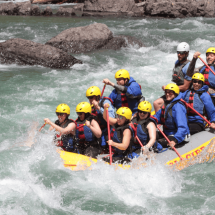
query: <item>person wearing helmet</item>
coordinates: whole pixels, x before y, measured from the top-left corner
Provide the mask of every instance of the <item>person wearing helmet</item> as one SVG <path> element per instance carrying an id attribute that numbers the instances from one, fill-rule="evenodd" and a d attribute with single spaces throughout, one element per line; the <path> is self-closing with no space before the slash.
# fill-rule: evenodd
<path id="1" fill-rule="evenodd" d="M 188 58 L 190 48 L 188 43 L 184 42 L 181 42 L 177 47 L 177 55 L 178 59 L 175 63 L 174 69 L 173 70 L 172 81 L 176 83 L 179 87 L 179 90 L 182 92 L 186 91 L 189 87 L 191 83 L 191 81 L 192 75 L 190 75 L 187 73 L 190 62 L 187 58 Z M 153 105 L 156 113 L 161 107 L 164 102 L 165 98 L 165 95 L 163 96 L 155 101 L 154 101 Z M 165 90 L 165 87 L 167 86 L 162 86 L 162 89 Z"/>
<path id="2" fill-rule="evenodd" d="M 152 108 L 151 103 L 147 101 L 142 101 L 138 106 L 138 111 L 137 116 L 132 119 L 132 123 L 133 125 L 132 127 L 135 132 L 135 137 L 137 136 L 141 142 L 143 146 L 142 150 L 147 152 L 150 148 L 151 151 L 153 147 L 155 152 L 161 151 L 163 147 L 156 141 L 156 120 L 151 116 L 151 112 Z M 139 154 L 140 152 L 141 147 L 137 139 L 134 143 L 133 148 L 135 153 Z"/>
<path id="3" fill-rule="evenodd" d="M 109 122 L 112 127 L 110 134 L 111 138 L 112 139 L 107 141 L 107 142 L 109 146 L 112 146 L 114 153 L 113 158 L 113 162 L 117 162 L 117 161 L 122 163 L 127 162 L 125 163 L 130 162 L 133 157 L 132 152 L 132 147 L 134 139 L 134 134 L 132 129 L 129 124 L 131 120 L 132 116 L 132 111 L 127 107 L 121 107 L 117 110 L 116 115 L 117 113 L 116 118 L 109 117 Z M 106 111 L 104 111 L 103 116 L 107 122 L 107 118 Z M 108 108 L 109 107 L 108 103 L 104 104 L 104 108 Z M 109 157 L 104 159 L 105 161 L 109 161 Z"/>
<path id="4" fill-rule="evenodd" d="M 92 110 L 91 114 L 97 117 L 97 120 L 102 131 L 101 142 L 102 153 L 106 153 L 108 149 L 108 146 L 106 142 L 105 138 L 107 135 L 107 123 L 103 118 L 104 107 L 104 103 L 108 103 L 109 105 L 109 110 L 108 108 L 109 116 L 113 118 L 115 117 L 115 115 L 114 108 L 112 104 L 113 103 L 111 99 L 107 97 L 102 97 L 101 99 L 101 93 L 100 89 L 96 86 L 92 86 L 88 88 L 86 92 L 86 96 L 89 100 L 89 103 L 94 106 L 92 106 Z"/>
<path id="5" fill-rule="evenodd" d="M 163 147 L 167 147 L 169 144 L 172 148 L 173 147 L 177 144 L 179 144 L 184 143 L 188 141 L 190 136 L 190 133 L 187 120 L 187 111 L 185 106 L 180 100 L 182 97 L 182 93 L 180 93 L 179 87 L 175 84 L 168 84 L 165 88 L 165 93 L 166 99 L 164 104 L 162 107 L 154 116 L 158 121 L 158 124 L 162 124 L 163 126 L 163 131 L 170 141 L 170 145 L 167 141 L 160 133 L 159 135 L 161 139 L 158 139 L 158 141 Z"/>
<path id="6" fill-rule="evenodd" d="M 214 125 L 215 119 L 215 108 L 213 104 L 212 100 L 210 96 L 207 92 L 209 87 L 207 85 L 203 85 L 205 80 L 203 75 L 200 73 L 195 73 L 192 78 L 192 85 L 191 89 L 188 90 L 183 93 L 182 98 L 189 104 L 197 111 L 202 115 L 207 115 L 207 117 L 212 123 L 210 127 L 215 128 L 215 123 Z M 189 107 L 187 108 L 188 122 L 189 126 L 191 135 L 199 132 L 204 130 L 205 128 L 204 122 L 202 118 L 198 115 L 190 108 Z"/>
<path id="7" fill-rule="evenodd" d="M 58 143 L 56 145 L 60 147 L 66 151 L 74 151 L 75 139 L 75 134 L 76 126 L 75 122 L 71 119 L 68 118 L 70 114 L 70 108 L 67 104 L 61 103 L 63 104 L 59 104 L 56 109 L 56 114 L 58 118 L 59 119 L 54 122 L 56 123 L 51 122 L 51 120 L 47 118 L 44 119 L 44 122 L 47 124 L 51 125 L 49 129 L 50 130 L 51 130 L 55 129 L 57 133 L 55 137 L 55 141 Z"/>
<path id="8" fill-rule="evenodd" d="M 200 67 L 196 68 L 195 67 L 196 62 L 198 58 L 201 54 L 200 52 L 195 52 L 193 56 L 193 58 L 190 65 L 188 70 L 189 70 L 191 74 L 198 73 L 202 73 L 204 76 L 205 82 L 204 84 L 209 86 L 208 92 L 212 98 L 213 103 L 215 104 L 215 75 L 204 65 Z M 215 47 L 211 47 L 206 50 L 206 59 L 207 63 L 214 72 L 215 72 Z"/>
<path id="9" fill-rule="evenodd" d="M 114 107 L 117 109 L 121 107 L 129 107 L 131 110 L 133 114 L 137 112 L 137 108 L 140 101 L 145 100 L 142 96 L 142 94 L 140 86 L 130 75 L 128 71 L 124 69 L 119 69 L 115 74 L 115 78 L 117 82 L 117 84 L 112 83 L 108 78 L 104 79 L 103 82 L 104 83 L 111 86 L 115 88 L 109 96 L 109 97 L 113 102 Z"/>
<path id="10" fill-rule="evenodd" d="M 87 102 L 82 102 L 77 105 L 76 110 L 78 117 L 75 121 L 77 124 L 76 132 L 77 148 L 77 152 L 84 155 L 94 158 L 96 158 L 101 151 L 100 150 L 100 140 L 102 133 L 98 123 L 95 119 L 96 119 L 95 116 L 91 115 L 91 105 Z"/>

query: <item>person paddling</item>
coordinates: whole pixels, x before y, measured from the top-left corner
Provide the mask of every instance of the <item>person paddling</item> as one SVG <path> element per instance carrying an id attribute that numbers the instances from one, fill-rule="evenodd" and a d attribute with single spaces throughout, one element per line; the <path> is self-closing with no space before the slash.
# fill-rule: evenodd
<path id="1" fill-rule="evenodd" d="M 115 106 L 117 110 L 121 107 L 129 107 L 130 110 L 131 108 L 132 114 L 133 114 L 137 112 L 137 108 L 140 101 L 145 100 L 143 99 L 142 94 L 140 86 L 130 75 L 128 71 L 124 69 L 119 69 L 115 74 L 115 78 L 117 82 L 117 84 L 112 83 L 109 79 L 103 79 L 103 83 L 107 85 L 109 85 L 115 88 L 109 96 L 109 97 L 113 102 L 114 108 Z"/>
<path id="2" fill-rule="evenodd" d="M 156 121 L 151 115 L 150 117 L 151 113 L 152 107 L 150 102 L 146 101 L 142 101 L 138 106 L 138 112 L 137 116 L 132 119 L 132 124 L 133 122 L 135 132 L 139 139 L 143 145 L 145 147 L 142 147 L 143 152 L 146 152 L 150 150 L 154 149 L 155 152 L 157 152 L 161 151 L 163 147 L 156 141 Z M 141 148 L 140 144 L 136 139 L 134 146 L 133 145 L 134 151 L 135 153 L 140 154 L 140 150 Z"/>
<path id="3" fill-rule="evenodd" d="M 108 113 L 109 111 L 109 116 L 113 118 L 115 117 L 115 113 L 114 108 L 112 104 L 113 103 L 111 99 L 107 97 L 102 97 L 101 99 L 101 93 L 100 89 L 96 86 L 92 86 L 88 88 L 86 92 L 86 96 L 89 100 L 90 104 L 93 105 L 91 114 L 97 117 L 97 120 L 102 131 L 101 141 L 102 153 L 107 153 L 108 151 L 108 145 L 106 142 L 105 138 L 107 135 L 107 123 L 103 118 L 104 107 L 104 103 L 108 103 L 109 104 Z"/>
<path id="4" fill-rule="evenodd" d="M 190 48 L 188 44 L 185 42 L 181 42 L 177 47 L 177 55 L 178 59 L 175 63 L 174 69 L 173 70 L 172 81 L 176 83 L 179 86 L 179 90 L 182 92 L 186 91 L 189 87 L 191 83 L 192 75 L 191 73 L 191 75 L 187 73 L 190 62 L 187 58 L 188 58 Z M 163 96 L 158 99 L 154 101 L 153 105 L 156 113 L 161 107 L 164 102 L 165 97 L 166 98 L 164 94 Z M 162 86 L 162 89 L 165 90 L 165 87 L 167 86 Z"/>
<path id="5" fill-rule="evenodd" d="M 183 99 L 197 111 L 202 115 L 207 115 L 207 118 L 213 123 L 209 126 L 215 129 L 215 109 L 214 105 L 210 96 L 207 92 L 209 87 L 207 85 L 203 85 L 205 81 L 204 76 L 200 73 L 195 73 L 192 78 L 192 88 L 186 91 L 182 94 L 182 99 Z M 191 109 L 188 107 L 187 111 L 188 119 L 189 126 L 191 135 L 201 131 L 205 130 L 205 127 L 203 119 L 199 116 Z"/>
<path id="6" fill-rule="evenodd" d="M 132 147 L 134 139 L 134 133 L 130 125 L 129 125 L 132 115 L 132 111 L 127 107 L 121 107 L 117 110 L 116 115 L 117 113 L 116 118 L 109 117 L 109 122 L 112 127 L 110 134 L 111 138 L 112 139 L 107 141 L 108 145 L 112 146 L 112 147 L 114 154 L 112 158 L 113 162 L 113 163 L 118 161 L 118 162 L 122 163 L 126 162 L 126 163 L 130 162 L 133 157 L 132 154 Z M 106 110 L 105 112 L 104 110 L 103 116 L 106 121 L 107 119 Z M 105 103 L 104 106 L 105 109 L 109 107 L 109 104 Z M 104 158 L 104 160 L 109 162 L 109 158 Z"/>
<path id="7" fill-rule="evenodd" d="M 154 116 L 158 121 L 158 124 L 162 124 L 164 133 L 169 138 L 170 142 L 170 145 L 165 138 L 163 138 L 163 135 L 159 133 L 160 139 L 159 137 L 158 141 L 163 147 L 167 147 L 169 145 L 173 147 L 179 144 L 186 143 L 189 141 L 190 133 L 187 120 L 187 111 L 185 106 L 180 100 L 182 96 L 182 92 L 181 94 L 179 88 L 176 84 L 168 84 L 165 88 L 165 93 L 166 99 L 162 107 Z"/>
<path id="8" fill-rule="evenodd" d="M 45 123 L 50 125 L 52 126 L 48 129 L 51 130 L 55 129 L 57 133 L 56 134 L 55 141 L 57 146 L 61 147 L 66 151 L 74 151 L 76 126 L 75 122 L 71 119 L 68 118 L 70 114 L 70 108 L 67 104 L 63 103 L 61 104 L 59 104 L 56 109 L 56 114 L 58 118 L 59 119 L 54 122 L 56 123 L 50 122 L 52 121 L 47 118 L 45 118 L 44 121 Z"/>
<path id="9" fill-rule="evenodd" d="M 82 102 L 77 105 L 76 110 L 78 117 L 75 121 L 77 124 L 76 134 L 77 144 L 77 153 L 79 153 L 90 157 L 95 158 L 99 155 L 101 151 L 100 146 L 102 132 L 97 121 L 95 116 L 91 115 L 91 105 L 87 102 Z"/>
<path id="10" fill-rule="evenodd" d="M 197 72 L 203 74 L 204 76 L 205 81 L 204 84 L 209 86 L 208 92 L 212 98 L 213 103 L 215 104 L 215 75 L 204 65 L 200 67 L 196 68 L 195 67 L 196 62 L 198 58 L 201 54 L 201 53 L 197 51 L 197 52 L 194 53 L 193 58 L 189 67 L 190 72 L 193 74 Z M 206 59 L 207 63 L 211 69 L 215 72 L 215 47 L 211 47 L 207 49 L 206 54 Z"/>

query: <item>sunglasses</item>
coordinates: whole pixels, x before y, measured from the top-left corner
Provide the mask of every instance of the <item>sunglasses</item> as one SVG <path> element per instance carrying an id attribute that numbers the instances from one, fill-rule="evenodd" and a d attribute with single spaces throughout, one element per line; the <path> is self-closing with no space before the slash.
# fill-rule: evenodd
<path id="1" fill-rule="evenodd" d="M 90 96 L 86 98 L 90 99 L 93 99 L 95 97 L 93 96 Z"/>
<path id="2" fill-rule="evenodd" d="M 168 94 L 174 94 L 174 92 L 170 90 L 168 91 L 169 90 L 165 90 L 165 93 Z"/>
<path id="3" fill-rule="evenodd" d="M 75 113 L 79 116 L 83 114 L 83 112 L 77 112 Z"/>
<path id="4" fill-rule="evenodd" d="M 147 112 L 138 110 L 138 113 L 142 114 L 141 113 L 145 114 L 149 113 Z"/>
<path id="5" fill-rule="evenodd" d="M 196 83 L 201 84 L 203 82 L 199 80 L 193 80 L 193 83 Z"/>
<path id="6" fill-rule="evenodd" d="M 181 54 L 182 55 L 186 53 L 185 51 L 177 51 L 177 54 Z"/>
<path id="7" fill-rule="evenodd" d="M 116 118 L 123 119 L 125 117 L 117 114 L 116 117 Z"/>
<path id="8" fill-rule="evenodd" d="M 63 113 L 56 113 L 57 116 L 63 116 L 65 114 Z"/>

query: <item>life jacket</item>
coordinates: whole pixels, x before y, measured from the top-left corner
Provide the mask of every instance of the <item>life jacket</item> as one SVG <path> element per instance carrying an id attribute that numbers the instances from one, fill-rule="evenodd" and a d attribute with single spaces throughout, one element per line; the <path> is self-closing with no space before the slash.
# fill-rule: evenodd
<path id="1" fill-rule="evenodd" d="M 93 119 L 96 120 L 96 117 L 92 115 L 91 115 L 84 120 L 82 122 L 78 117 L 75 121 L 77 124 L 76 130 L 76 134 L 77 146 L 82 149 L 86 148 L 88 146 L 96 145 L 98 144 L 97 140 L 98 140 L 95 136 L 90 128 L 85 125 L 84 126 L 82 125 L 86 123 L 86 121 L 90 121 L 90 123 Z"/>
<path id="2" fill-rule="evenodd" d="M 107 122 L 104 120 L 103 115 L 98 111 L 100 110 L 95 109 L 95 108 L 93 105 L 91 115 L 95 116 L 96 118 L 97 116 L 97 121 L 102 131 L 107 128 Z M 113 102 L 112 99 L 111 99 L 108 97 L 102 97 L 102 98 L 99 103 L 100 108 L 101 107 L 104 107 L 104 102 L 107 98 L 112 104 L 113 106 Z"/>
<path id="3" fill-rule="evenodd" d="M 160 119 L 163 126 L 164 130 L 171 130 L 175 132 L 177 132 L 177 127 L 174 121 L 172 114 L 172 108 L 175 104 L 179 102 L 180 103 L 184 106 L 186 106 L 181 101 L 177 100 L 177 101 L 167 104 L 169 105 L 164 104 L 161 109 L 161 117 Z"/>
<path id="4" fill-rule="evenodd" d="M 195 91 L 191 90 L 189 91 L 188 91 L 186 95 L 184 100 L 193 108 L 202 115 L 206 115 L 205 105 L 204 104 L 201 98 L 199 97 L 201 96 L 203 92 L 197 92 L 199 91 L 193 92 Z M 197 115 L 191 108 L 187 106 L 187 115 L 190 116 Z"/>
<path id="5" fill-rule="evenodd" d="M 114 152 L 114 156 L 126 156 L 130 154 L 131 152 L 132 154 L 132 148 L 134 141 L 134 133 L 130 125 L 128 124 L 122 126 L 118 126 L 118 124 L 115 124 L 111 130 L 110 132 L 110 136 L 113 141 L 118 143 L 122 143 L 123 135 L 123 133 L 125 129 L 129 129 L 131 132 L 132 137 L 131 138 L 130 143 L 127 149 L 125 150 L 121 150 L 115 147 L 112 147 Z"/>
<path id="6" fill-rule="evenodd" d="M 75 136 L 74 136 L 71 134 L 64 134 L 62 135 L 58 133 L 55 136 L 55 138 L 57 141 L 56 145 L 60 147 L 64 150 L 66 151 L 70 151 L 73 150 L 75 143 Z M 66 128 L 70 123 L 74 122 L 76 125 L 76 122 L 75 121 L 71 119 L 67 119 L 67 120 L 62 126 L 59 122 L 59 120 L 57 120 L 56 119 L 55 124 L 63 128 Z"/>
<path id="7" fill-rule="evenodd" d="M 205 66 L 204 66 L 200 69 L 200 73 L 202 73 L 205 79 L 205 83 L 204 84 L 208 85 L 210 88 L 215 89 L 215 75 Z M 209 64 L 210 68 L 215 72 L 215 64 Z"/>
<path id="8" fill-rule="evenodd" d="M 180 62 L 178 61 L 175 65 L 174 69 L 173 70 L 172 81 L 174 82 L 179 86 L 184 84 L 184 75 L 182 71 L 183 67 L 189 62 L 191 61 L 187 60 L 182 64 L 180 66 Z"/>

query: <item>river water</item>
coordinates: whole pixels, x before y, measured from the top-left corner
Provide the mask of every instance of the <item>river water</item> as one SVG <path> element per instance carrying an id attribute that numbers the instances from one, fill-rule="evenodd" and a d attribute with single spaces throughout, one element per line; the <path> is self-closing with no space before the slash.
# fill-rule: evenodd
<path id="1" fill-rule="evenodd" d="M 37 132 L 45 117 L 56 120 L 55 109 L 58 104 L 67 103 L 71 108 L 71 118 L 76 119 L 75 108 L 79 102 L 86 101 L 85 92 L 88 87 L 96 85 L 102 89 L 102 79 L 107 77 L 114 82 L 114 73 L 121 68 L 127 69 L 133 78 L 137 80 L 142 86 L 143 95 L 151 102 L 163 94 L 161 86 L 171 81 L 171 72 L 176 58 L 176 45 L 184 40 L 191 45 L 190 60 L 195 51 L 200 51 L 205 60 L 205 50 L 215 44 L 215 23 L 213 18 L 164 19 L 146 18 L 148 19 L 97 18 L 23 17 L 15 16 L 0 16 L 0 42 L 13 38 L 21 38 L 31 40 L 40 43 L 44 43 L 64 30 L 72 27 L 85 26 L 97 22 L 105 23 L 115 35 L 127 35 L 134 36 L 143 41 L 145 47 L 141 48 L 133 46 L 116 51 L 106 50 L 74 55 L 85 63 L 81 65 L 76 65 L 67 70 L 58 70 L 34 66 L 0 65 L 0 155 L 0 214 L 33 214 L 52 214 L 56 215 L 73 214 L 200 214 L 215 214 L 215 184 L 213 163 L 197 164 L 181 171 L 174 171 L 156 162 L 147 168 L 124 170 L 116 170 L 100 162 L 90 170 L 79 172 L 73 172 L 63 167 L 62 161 L 52 143 L 53 133 L 47 132 L 47 125 L 41 133 Z M 113 88 L 107 86 L 104 93 L 107 97 Z M 199 61 L 197 65 L 202 65 Z"/>

